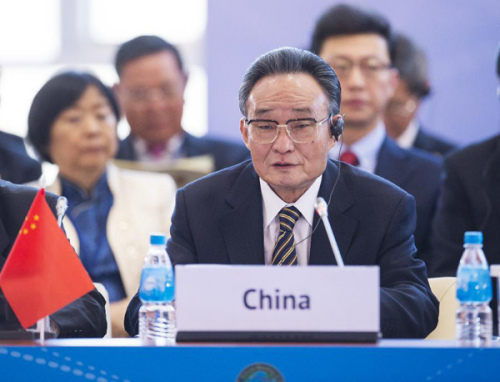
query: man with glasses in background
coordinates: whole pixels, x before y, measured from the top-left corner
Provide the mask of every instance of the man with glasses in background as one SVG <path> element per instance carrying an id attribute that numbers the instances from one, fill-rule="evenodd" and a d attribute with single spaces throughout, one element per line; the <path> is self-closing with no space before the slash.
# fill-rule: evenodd
<path id="1" fill-rule="evenodd" d="M 219 139 L 206 137 L 196 137 L 186 132 L 181 125 L 184 103 L 184 93 L 188 78 L 179 52 L 176 47 L 157 36 L 139 36 L 121 45 L 115 57 L 115 67 L 120 80 L 119 84 L 115 85 L 115 90 L 131 130 L 130 135 L 120 142 L 117 158 L 119 159 L 152 163 L 158 165 L 168 165 L 175 159 L 209 155 L 214 159 L 215 171 L 241 162 L 249 157 L 248 151 L 243 145 Z"/>
<path id="2" fill-rule="evenodd" d="M 412 196 L 390 183 L 356 168 L 328 160 L 328 152 L 336 143 L 342 131 L 343 121 L 339 114 L 340 88 L 337 77 L 329 65 L 312 53 L 294 48 L 282 48 L 267 53 L 256 60 L 248 70 L 240 87 L 239 104 L 243 117 L 240 121 L 240 131 L 245 144 L 251 152 L 252 160 L 208 176 L 177 191 L 175 212 L 172 217 L 171 236 L 167 243 L 167 251 L 174 264 L 200 263 L 205 264 L 258 264 L 275 266 L 335 265 L 336 261 L 323 226 L 318 226 L 318 217 L 315 213 L 315 201 L 319 195 L 329 202 L 328 213 L 344 263 L 348 265 L 378 265 L 380 269 L 380 315 L 382 335 L 387 338 L 394 337 L 407 338 L 428 336 L 437 323 L 438 303 L 429 289 L 424 262 L 414 257 L 415 202 Z M 128 307 L 125 323 L 128 334 L 137 335 L 140 300 L 137 294 Z"/>
<path id="3" fill-rule="evenodd" d="M 339 158 L 345 162 L 382 177 L 392 182 L 414 196 L 417 206 L 417 226 L 415 232 L 415 243 L 420 254 L 428 250 L 428 237 L 439 189 L 441 163 L 439 159 L 422 151 L 402 149 L 386 135 L 383 119 L 385 110 L 398 84 L 398 71 L 391 66 L 391 28 L 389 22 L 379 14 L 349 5 L 341 4 L 328 9 L 317 21 L 312 39 L 311 50 L 324 59 L 335 71 L 339 78 L 343 91 L 341 109 L 345 116 L 345 128 L 343 136 L 343 145 L 336 145 L 329 153 L 331 160 Z"/>
<path id="4" fill-rule="evenodd" d="M 424 52 L 411 39 L 399 33 L 395 38 L 394 59 L 393 63 L 399 74 L 400 80 L 393 96 L 386 109 L 384 120 L 387 133 L 392 138 L 403 148 L 418 148 L 442 157 L 456 147 L 423 129 L 417 116 L 421 103 L 431 92 L 427 61 Z"/>

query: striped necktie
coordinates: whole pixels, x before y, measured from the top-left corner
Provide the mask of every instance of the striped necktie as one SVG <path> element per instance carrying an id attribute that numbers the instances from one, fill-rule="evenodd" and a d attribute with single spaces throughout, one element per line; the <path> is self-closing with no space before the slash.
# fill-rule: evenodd
<path id="1" fill-rule="evenodd" d="M 293 206 L 285 207 L 279 211 L 280 229 L 278 238 L 274 248 L 271 264 L 274 265 L 297 265 L 297 258 L 294 239 L 293 229 L 298 219 L 300 218 L 301 214 L 299 210 Z"/>

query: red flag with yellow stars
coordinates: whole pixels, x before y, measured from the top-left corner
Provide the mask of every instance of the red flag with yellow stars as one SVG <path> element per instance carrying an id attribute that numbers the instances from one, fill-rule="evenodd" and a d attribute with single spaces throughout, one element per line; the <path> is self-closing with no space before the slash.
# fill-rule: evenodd
<path id="1" fill-rule="evenodd" d="M 38 320 L 55 312 L 94 289 L 94 285 L 64 233 L 57 223 L 55 216 L 45 200 L 45 190 L 41 189 L 37 193 L 0 275 L 0 285 L 7 300 L 23 328 L 27 328 L 35 324 Z"/>

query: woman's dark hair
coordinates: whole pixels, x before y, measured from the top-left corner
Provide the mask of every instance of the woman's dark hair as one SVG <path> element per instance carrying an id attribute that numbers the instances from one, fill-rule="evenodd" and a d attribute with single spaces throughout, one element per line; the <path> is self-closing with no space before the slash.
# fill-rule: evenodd
<path id="1" fill-rule="evenodd" d="M 117 121 L 120 119 L 120 112 L 118 104 L 110 88 L 105 85 L 95 76 L 85 72 L 67 71 L 56 75 L 49 80 L 38 92 L 34 98 L 29 112 L 28 121 L 28 139 L 32 144 L 42 159 L 52 162 L 49 151 L 50 133 L 52 126 L 54 122 L 62 112 L 71 107 L 78 101 L 89 86 L 95 86 L 107 100 L 116 117 Z"/>

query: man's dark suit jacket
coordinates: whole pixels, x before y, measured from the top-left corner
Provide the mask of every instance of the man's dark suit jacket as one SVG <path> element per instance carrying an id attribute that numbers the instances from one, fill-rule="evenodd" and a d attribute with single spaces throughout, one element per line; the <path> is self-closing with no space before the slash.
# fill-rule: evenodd
<path id="1" fill-rule="evenodd" d="M 184 131 L 185 136 L 181 147 L 182 157 L 192 157 L 204 155 L 211 155 L 214 159 L 216 171 L 237 164 L 250 158 L 250 152 L 244 145 L 220 139 L 208 137 L 196 137 Z M 136 161 L 137 157 L 133 143 L 132 135 L 130 135 L 120 142 L 118 152 L 116 156 L 117 159 Z"/>
<path id="2" fill-rule="evenodd" d="M 500 264 L 500 134 L 485 141 L 468 146 L 453 153 L 444 159 L 444 180 L 435 218 L 433 223 L 431 241 L 432 249 L 425 261 L 427 262 L 429 274 L 434 277 L 439 276 L 455 276 L 463 250 L 464 231 L 482 231 L 484 236 L 484 252 L 490 264 Z"/>
<path id="3" fill-rule="evenodd" d="M 429 152 L 436 155 L 444 156 L 457 147 L 434 135 L 429 133 L 421 128 L 420 127 L 414 142 L 413 147 Z"/>
<path id="4" fill-rule="evenodd" d="M 436 327 L 438 314 L 438 302 L 430 291 L 424 263 L 414 257 L 415 249 L 412 233 L 415 227 L 415 203 L 413 197 L 385 180 L 348 165 L 342 165 L 341 174 L 329 208 L 329 216 L 345 265 L 380 265 L 380 279 L 381 329 L 384 337 L 424 337 Z M 171 237 L 167 244 L 167 250 L 174 264 L 199 263 L 232 264 L 264 264 L 262 201 L 259 179 L 250 160 L 241 164 L 205 177 L 177 191 L 175 211 L 172 218 Z M 312 236 L 309 265 L 332 265 L 336 264 L 325 230 L 321 225 Z M 338 173 L 338 166 L 329 160 L 318 194 L 328 200 Z M 138 312 L 141 302 L 136 294 L 128 308 L 125 321 L 126 330 L 133 336 L 138 332 Z"/>
<path id="5" fill-rule="evenodd" d="M 9 134 L 4 132 L 0 132 L 0 179 L 6 180 L 11 182 L 20 184 L 30 182 L 39 179 L 42 173 L 40 163 L 30 157 L 27 153 L 22 138 L 15 135 Z"/>
<path id="6" fill-rule="evenodd" d="M 105 301 L 98 291 L 94 290 L 50 316 L 60 327 L 59 337 L 103 337 L 106 333 L 107 327 L 105 311 Z M 35 197 L 37 190 L 30 187 L 16 185 L 0 180 L 0 270 L 2 269 L 28 211 Z M 20 329 L 21 327 L 10 307 L 1 306 L 0 309 L 7 309 L 7 314 L 10 322 L 2 322 L 3 327 L 7 326 L 11 329 Z M 47 192 L 47 200 L 54 212 L 58 197 Z"/>
<path id="7" fill-rule="evenodd" d="M 386 137 L 379 151 L 375 173 L 400 187 L 414 197 L 416 202 L 417 218 L 417 223 L 414 235 L 419 257 L 429 250 L 429 242 L 430 228 L 433 216 L 435 212 L 441 178 L 441 169 L 442 159 L 435 156 L 417 149 L 408 150 L 400 148 L 392 139 Z"/>

